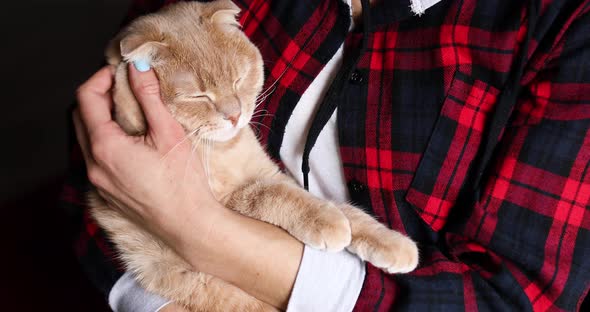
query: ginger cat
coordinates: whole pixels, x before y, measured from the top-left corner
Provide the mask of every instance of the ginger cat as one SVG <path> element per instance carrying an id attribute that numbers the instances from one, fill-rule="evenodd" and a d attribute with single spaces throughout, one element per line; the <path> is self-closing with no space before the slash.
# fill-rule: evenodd
<path id="1" fill-rule="evenodd" d="M 319 199 L 302 189 L 289 177 L 282 173 L 266 154 L 249 125 L 263 82 L 263 63 L 260 53 L 242 32 L 236 19 L 240 9 L 229 0 L 208 3 L 184 2 L 168 6 L 159 12 L 139 18 L 114 39 L 107 51 L 108 62 L 117 66 L 113 93 L 116 121 L 130 134 L 140 134 L 145 131 L 145 120 L 127 81 L 127 63 L 139 59 L 149 59 L 160 81 L 162 99 L 173 115 L 183 125 L 198 152 L 203 148 L 205 139 L 212 147 L 208 156 L 209 181 L 213 193 L 222 204 L 247 216 L 279 226 L 304 243 L 314 248 L 335 251 L 345 248 L 361 258 L 390 273 L 410 272 L 418 265 L 418 251 L 415 243 L 407 237 L 384 226 L 354 206 Z M 252 297 L 236 287 L 210 275 L 195 271 L 182 259 L 160 241 L 116 211 L 108 208 L 96 192 L 91 192 L 89 202 L 93 216 L 114 242 L 127 269 L 135 273 L 142 286 L 193 311 L 276 311 L 273 307 Z"/>

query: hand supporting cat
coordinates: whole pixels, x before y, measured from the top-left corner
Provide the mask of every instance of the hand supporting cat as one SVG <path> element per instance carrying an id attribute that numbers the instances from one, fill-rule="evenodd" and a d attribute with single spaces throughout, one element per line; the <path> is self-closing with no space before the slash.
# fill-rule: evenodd
<path id="1" fill-rule="evenodd" d="M 105 67 L 78 89 L 79 111 L 74 112 L 74 122 L 78 139 L 85 157 L 89 179 L 101 196 L 112 207 L 120 207 L 120 211 L 128 212 L 125 217 L 131 218 L 137 223 L 148 228 L 160 237 L 169 236 L 161 231 L 170 227 L 160 222 L 181 222 L 183 212 L 177 209 L 193 209 L 202 207 L 209 209 L 200 213 L 204 217 L 192 226 L 209 226 L 210 220 L 206 217 L 215 215 L 218 204 L 203 178 L 203 169 L 200 158 L 190 153 L 190 142 L 179 143 L 184 136 L 184 130 L 172 117 L 160 102 L 159 87 L 156 79 L 136 79 L 131 81 L 144 111 L 149 120 L 150 128 L 143 137 L 128 136 L 111 117 L 111 88 L 113 67 Z M 172 206 L 179 214 L 177 219 L 167 213 Z M 179 177 L 183 177 L 183 183 L 175 183 Z M 146 170 L 145 165 L 150 164 L 150 170 Z"/>
<path id="2" fill-rule="evenodd" d="M 116 245 L 121 260 L 126 264 L 129 271 L 133 271 L 146 289 L 172 299 L 179 305 L 191 311 L 224 311 L 228 310 L 261 311 L 276 311 L 273 307 L 247 294 L 241 289 L 279 308 L 285 308 L 297 272 L 303 248 L 302 244 L 279 228 L 238 214 L 222 206 L 216 201 L 209 202 L 204 199 L 212 197 L 203 175 L 199 157 L 193 157 L 189 149 L 178 147 L 170 154 L 170 147 L 163 148 L 167 142 L 178 142 L 179 138 L 174 131 L 167 131 L 161 127 L 179 127 L 158 97 L 151 97 L 149 90 L 141 86 L 158 84 L 154 72 L 139 73 L 130 66 L 130 82 L 150 124 L 150 129 L 144 137 L 127 136 L 112 119 L 110 93 L 113 79 L 110 68 L 102 69 L 80 88 L 78 93 L 79 109 L 74 115 L 77 136 L 83 152 L 91 180 L 100 192 L 89 193 L 89 202 L 94 216 L 107 231 Z M 203 183 L 203 188 L 184 188 L 176 183 L 185 179 Z M 169 162 L 166 169 L 161 169 L 163 158 L 167 153 Z M 195 171 L 185 171 L 187 165 L 184 158 Z M 223 280 L 208 274 L 198 273 L 199 270 L 218 276 Z M 161 178 L 162 170 L 166 171 L 166 179 Z M 126 170 L 115 170 L 123 166 Z"/>
<path id="3" fill-rule="evenodd" d="M 116 134 L 118 143 L 98 144 L 100 135 L 95 135 L 95 144 L 84 144 L 84 132 L 79 131 L 92 182 L 98 186 L 102 197 L 92 193 L 90 204 L 95 218 L 111 236 L 129 270 L 134 271 L 142 285 L 195 311 L 215 311 L 236 310 L 245 311 L 274 310 L 271 306 L 250 296 L 234 286 L 201 271 L 214 274 L 276 307 L 284 308 L 300 261 L 301 245 L 283 232 L 277 232 L 275 227 L 227 211 L 218 202 L 249 217 L 280 226 L 298 239 L 313 247 L 330 250 L 348 249 L 367 261 L 391 273 L 411 271 L 418 264 L 417 246 L 407 237 L 384 226 L 357 208 L 317 199 L 294 184 L 267 156 L 248 125 L 262 86 L 262 60 L 257 50 L 235 25 L 236 8 L 229 0 L 205 4 L 193 2 L 175 5 L 157 14 L 139 19 L 117 38 L 108 53 L 110 62 L 117 66 L 114 93 L 116 121 L 128 134 L 141 135 L 137 138 L 125 136 L 104 110 L 100 113 L 101 123 L 93 123 L 91 118 L 84 118 L 92 139 L 96 124 L 108 124 L 110 131 L 102 130 L 103 137 Z M 127 62 L 149 58 L 160 81 L 160 86 L 151 84 L 148 90 L 149 100 L 131 91 L 139 86 L 129 85 Z M 81 88 L 80 103 L 82 116 L 88 116 L 92 100 L 83 98 L 86 90 Z M 253 268 L 268 267 L 269 259 L 260 259 L 260 255 L 273 257 L 274 273 L 262 274 Z M 206 156 L 207 181 L 198 161 L 192 161 L 195 151 Z M 243 264 L 240 277 L 228 273 L 227 265 Z M 146 143 L 151 147 L 131 151 L 123 146 Z M 189 173 L 188 181 L 181 174 L 179 164 L 186 166 L 183 175 Z M 244 249 L 243 245 L 255 246 L 256 251 Z M 120 208 L 109 209 L 104 200 Z M 113 158 L 128 160 L 114 165 Z M 153 164 L 155 168 L 146 171 L 145 164 Z M 181 133 L 177 120 L 188 134 Z M 232 62 L 221 61 L 226 55 Z M 161 189 L 153 185 L 167 184 Z M 176 121 L 169 117 L 169 110 Z"/>

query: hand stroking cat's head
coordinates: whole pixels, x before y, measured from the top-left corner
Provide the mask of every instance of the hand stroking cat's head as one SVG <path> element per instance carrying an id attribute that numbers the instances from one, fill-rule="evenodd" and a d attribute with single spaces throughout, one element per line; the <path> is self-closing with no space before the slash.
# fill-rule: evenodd
<path id="1" fill-rule="evenodd" d="M 236 17 L 240 9 L 229 0 L 221 0 L 207 5 L 196 2 L 178 3 L 156 13 L 142 17 L 134 21 L 120 34 L 114 39 L 107 50 L 107 59 L 110 64 L 118 65 L 113 95 L 115 102 L 115 118 L 128 133 L 139 134 L 145 132 L 145 121 L 138 104 L 131 92 L 127 78 L 127 64 L 136 61 L 147 61 L 155 71 L 160 81 L 161 97 L 174 117 L 181 123 L 187 132 L 196 137 L 216 141 L 227 141 L 234 137 L 242 127 L 247 126 L 254 112 L 256 101 L 263 85 L 263 65 L 260 53 L 240 29 Z"/>

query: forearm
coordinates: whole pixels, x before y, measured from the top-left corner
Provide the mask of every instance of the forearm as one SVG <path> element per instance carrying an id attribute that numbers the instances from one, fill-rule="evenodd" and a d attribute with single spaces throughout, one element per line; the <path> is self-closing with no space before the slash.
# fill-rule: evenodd
<path id="1" fill-rule="evenodd" d="M 217 215 L 213 218 L 205 231 L 201 228 L 189 227 L 178 236 L 173 243 L 180 254 L 198 270 L 218 277 L 233 284 L 257 298 L 281 309 L 286 308 L 297 274 L 303 252 L 303 244 L 281 229 L 267 223 L 246 217 L 224 208 L 220 208 Z"/>

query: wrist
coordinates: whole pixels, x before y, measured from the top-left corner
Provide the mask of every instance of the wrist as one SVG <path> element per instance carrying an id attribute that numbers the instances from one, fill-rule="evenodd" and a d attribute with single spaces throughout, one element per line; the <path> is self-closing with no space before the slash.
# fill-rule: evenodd
<path id="1" fill-rule="evenodd" d="M 195 270 L 213 275 L 235 285 L 259 299 L 279 308 L 285 309 L 297 273 L 303 252 L 303 244 L 281 229 L 273 225 L 241 215 L 220 205 L 221 209 L 209 221 L 209 225 L 186 235 L 182 238 L 177 251 Z M 195 235 L 200 237 L 197 239 L 185 239 Z"/>
<path id="2" fill-rule="evenodd" d="M 178 211 L 183 212 L 178 214 L 176 218 L 169 218 L 170 226 L 161 226 L 170 230 L 164 236 L 167 243 L 182 257 L 198 271 L 200 266 L 203 261 L 208 260 L 215 251 L 213 242 L 217 241 L 217 228 L 220 224 L 224 224 L 228 217 L 232 212 L 214 200 L 197 203 L 191 202 L 182 206 L 186 207 Z"/>
<path id="3" fill-rule="evenodd" d="M 185 231 L 179 231 L 179 236 L 177 236 L 175 246 L 177 251 L 195 270 L 212 274 L 223 269 L 223 267 L 232 262 L 231 258 L 237 248 L 239 248 L 240 241 L 244 241 L 252 242 L 252 233 L 248 233 L 244 225 L 245 218 L 249 219 L 217 203 L 211 206 L 211 211 L 208 212 L 207 217 L 196 215 L 192 218 L 185 218 L 184 225 Z"/>

